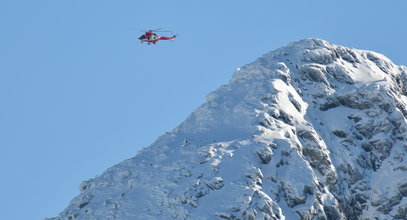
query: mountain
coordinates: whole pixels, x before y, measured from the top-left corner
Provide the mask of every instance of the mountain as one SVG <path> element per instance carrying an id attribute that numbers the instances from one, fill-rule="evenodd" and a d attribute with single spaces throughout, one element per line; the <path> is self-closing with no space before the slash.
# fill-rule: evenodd
<path id="1" fill-rule="evenodd" d="M 191 219 L 319 219 L 407 219 L 407 67 L 396 65 L 383 55 L 370 51 L 337 46 L 319 39 L 305 39 L 293 43 L 264 55 L 255 61 L 236 70 L 230 82 L 208 95 L 206 101 L 176 128 L 160 137 L 150 146 L 142 150 L 134 157 L 118 164 L 96 177 L 81 184 L 80 193 L 59 216 L 48 220 L 80 220 Z"/>

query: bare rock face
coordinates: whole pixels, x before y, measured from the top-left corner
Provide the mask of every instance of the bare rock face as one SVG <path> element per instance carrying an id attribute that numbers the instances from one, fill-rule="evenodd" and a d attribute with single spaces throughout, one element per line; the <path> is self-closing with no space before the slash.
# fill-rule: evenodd
<path id="1" fill-rule="evenodd" d="M 366 219 L 407 219 L 407 82 L 407 67 L 394 65 L 389 59 L 377 53 L 338 46 L 319 39 L 304 39 L 264 55 L 252 63 L 239 68 L 233 75 L 230 83 L 209 94 L 205 103 L 191 114 L 184 122 L 172 131 L 160 137 L 150 146 L 140 151 L 136 156 L 109 169 L 99 176 L 85 182 L 80 186 L 81 192 L 58 217 L 49 218 L 53 220 L 130 219 L 305 219 L 309 220 Z"/>

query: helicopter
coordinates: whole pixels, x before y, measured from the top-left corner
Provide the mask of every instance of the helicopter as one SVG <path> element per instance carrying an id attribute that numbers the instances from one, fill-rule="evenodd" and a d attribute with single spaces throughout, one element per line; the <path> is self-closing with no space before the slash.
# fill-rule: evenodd
<path id="1" fill-rule="evenodd" d="M 160 29 L 154 29 L 156 30 L 151 30 L 145 31 L 145 33 L 138 38 L 141 42 L 142 43 L 146 42 L 148 44 L 156 44 L 158 41 L 163 40 L 173 40 L 176 38 L 177 34 L 175 34 L 170 31 L 160 31 Z M 171 32 L 173 36 L 169 37 L 165 36 L 160 36 L 155 33 L 158 32 Z"/>

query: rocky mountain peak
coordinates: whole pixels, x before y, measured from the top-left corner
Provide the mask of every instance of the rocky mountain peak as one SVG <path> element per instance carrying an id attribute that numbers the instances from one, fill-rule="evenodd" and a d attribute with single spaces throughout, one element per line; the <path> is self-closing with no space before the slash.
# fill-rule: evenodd
<path id="1" fill-rule="evenodd" d="M 81 184 L 81 192 L 55 220 L 80 219 L 267 219 L 407 219 L 407 120 L 407 67 L 398 66 L 382 55 L 371 51 L 354 49 L 335 45 L 319 39 L 305 39 L 293 43 L 264 55 L 255 61 L 235 70 L 230 83 L 207 95 L 207 102 L 202 105 L 174 130 L 160 137 L 150 146 L 140 151 L 136 156 L 109 169 L 101 175 Z"/>

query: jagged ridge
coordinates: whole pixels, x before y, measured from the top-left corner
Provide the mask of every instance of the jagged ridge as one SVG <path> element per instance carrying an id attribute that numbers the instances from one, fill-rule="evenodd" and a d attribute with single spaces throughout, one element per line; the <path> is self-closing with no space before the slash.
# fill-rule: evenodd
<path id="1" fill-rule="evenodd" d="M 139 152 L 136 157 L 125 161 L 109 169 L 101 175 L 82 184 L 81 192 L 55 220 L 80 219 L 291 219 L 405 219 L 407 214 L 406 118 L 407 114 L 407 67 L 397 66 L 384 56 L 370 51 L 358 50 L 334 45 L 320 39 L 304 39 L 264 55 L 252 63 L 239 68 L 233 75 L 230 83 L 209 94 L 205 103 L 195 111 L 177 128 L 160 137 L 155 143 Z"/>

